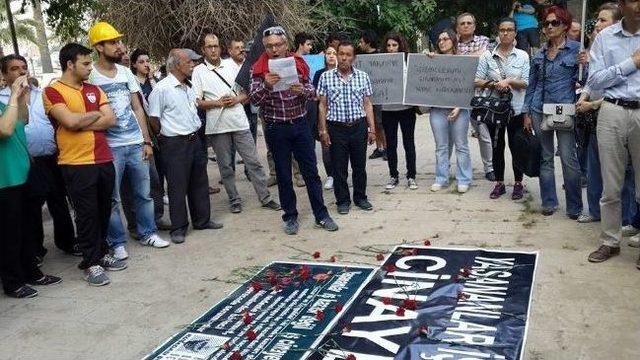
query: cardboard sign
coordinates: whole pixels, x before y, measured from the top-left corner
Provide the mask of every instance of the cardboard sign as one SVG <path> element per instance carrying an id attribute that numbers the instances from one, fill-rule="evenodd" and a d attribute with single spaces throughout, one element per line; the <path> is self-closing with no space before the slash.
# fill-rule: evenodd
<path id="1" fill-rule="evenodd" d="M 397 104 L 402 104 L 403 100 L 404 78 L 404 53 L 386 53 L 384 54 L 363 54 L 357 55 L 354 63 L 354 67 L 367 73 L 370 78 L 373 92 L 372 101 L 374 105 Z"/>

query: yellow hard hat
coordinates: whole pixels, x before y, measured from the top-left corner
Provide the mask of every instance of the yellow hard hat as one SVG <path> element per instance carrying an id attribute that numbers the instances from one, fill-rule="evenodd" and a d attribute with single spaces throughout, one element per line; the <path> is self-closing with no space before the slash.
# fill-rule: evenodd
<path id="1" fill-rule="evenodd" d="M 90 45 L 92 47 L 101 42 L 106 41 L 119 39 L 125 36 L 118 32 L 113 26 L 106 22 L 98 22 L 90 28 L 88 33 Z"/>

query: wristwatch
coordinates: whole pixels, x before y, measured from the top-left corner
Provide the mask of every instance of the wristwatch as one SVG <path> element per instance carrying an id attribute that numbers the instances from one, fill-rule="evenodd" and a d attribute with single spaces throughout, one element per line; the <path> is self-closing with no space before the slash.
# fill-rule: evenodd
<path id="1" fill-rule="evenodd" d="M 142 143 L 144 144 L 143 145 L 149 146 L 151 147 L 153 146 L 151 142 L 146 141 Z"/>

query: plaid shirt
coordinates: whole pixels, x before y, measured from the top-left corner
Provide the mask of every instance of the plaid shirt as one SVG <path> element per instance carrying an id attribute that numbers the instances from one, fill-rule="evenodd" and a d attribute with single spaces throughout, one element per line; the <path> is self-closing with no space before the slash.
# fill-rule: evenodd
<path id="1" fill-rule="evenodd" d="M 467 55 L 488 49 L 490 41 L 490 39 L 484 36 L 474 35 L 473 39 L 467 42 L 462 43 L 464 42 L 458 41 L 458 55 Z"/>
<path id="2" fill-rule="evenodd" d="M 314 88 L 307 79 L 303 80 L 304 94 L 299 95 L 290 90 L 275 92 L 266 86 L 262 77 L 253 76 L 251 84 L 250 95 L 251 103 L 256 106 L 259 106 L 265 121 L 276 122 L 280 122 L 291 121 L 302 117 L 306 115 L 306 103 L 308 99 L 314 98 L 315 94 Z"/>
<path id="3" fill-rule="evenodd" d="M 372 96 L 372 87 L 368 74 L 358 69 L 353 68 L 352 73 L 344 80 L 337 69 L 329 70 L 322 74 L 317 89 L 318 95 L 326 97 L 328 110 L 327 121 L 346 122 L 351 122 L 366 116 L 364 109 L 364 98 Z"/>

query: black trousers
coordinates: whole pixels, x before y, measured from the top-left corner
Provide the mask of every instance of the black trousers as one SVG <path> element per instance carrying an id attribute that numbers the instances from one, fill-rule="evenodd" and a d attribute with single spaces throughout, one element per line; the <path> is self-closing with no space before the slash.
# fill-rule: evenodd
<path id="1" fill-rule="evenodd" d="M 398 126 L 401 129 L 407 170 L 407 178 L 415 179 L 416 175 L 416 154 L 414 137 L 416 120 L 416 114 L 414 108 L 400 111 L 382 111 L 382 121 L 387 143 L 387 149 L 388 164 L 391 178 L 399 178 L 397 149 L 398 143 Z"/>
<path id="2" fill-rule="evenodd" d="M 367 128 L 367 122 L 363 119 L 358 119 L 354 125 L 350 126 L 333 121 L 328 121 L 328 130 L 331 142 L 330 148 L 332 161 L 334 166 L 334 190 L 337 206 L 346 206 L 350 205 L 351 201 L 347 180 L 349 163 L 351 162 L 353 190 L 353 201 L 356 205 L 367 199 L 366 190 L 367 177 L 366 170 Z"/>
<path id="3" fill-rule="evenodd" d="M 28 282 L 42 278 L 43 274 L 37 267 L 36 256 L 36 245 L 29 237 L 28 231 L 32 228 L 32 222 L 30 218 L 26 185 L 21 185 L 0 189 L 0 209 L 2 209 L 0 216 L 0 279 L 2 283 L 4 292 L 8 294 L 18 289 Z"/>
<path id="4" fill-rule="evenodd" d="M 150 192 L 150 195 L 154 203 L 154 218 L 157 223 L 164 215 L 164 201 L 163 203 L 164 190 L 157 169 L 157 160 L 154 153 L 153 158 L 149 159 Z M 120 189 L 120 196 L 123 209 L 127 223 L 127 228 L 130 233 L 136 233 L 136 221 L 135 204 L 131 187 L 131 183 L 127 177 L 127 173 L 125 171 Z"/>
<path id="5" fill-rule="evenodd" d="M 522 114 L 512 118 L 507 126 L 502 126 L 496 130 L 496 127 L 488 124 L 487 126 L 492 138 L 493 148 L 493 164 L 496 181 L 504 182 L 505 164 L 505 158 L 504 154 L 505 150 L 505 136 L 508 131 L 508 140 L 509 146 L 512 156 L 512 165 L 515 181 L 520 183 L 523 179 L 523 174 L 515 165 L 515 160 L 516 156 L 513 152 L 513 139 L 518 130 L 523 127 L 523 120 L 524 116 Z M 496 131 L 498 132 L 496 141 Z"/>
<path id="6" fill-rule="evenodd" d="M 78 267 L 84 269 L 97 265 L 108 251 L 108 245 L 106 240 L 112 204 L 112 196 L 115 180 L 115 170 L 112 162 L 107 163 L 88 165 L 61 165 L 62 173 L 67 187 L 68 193 L 74 207 L 76 214 L 75 220 L 79 247 L 83 254 L 83 259 Z"/>
<path id="7" fill-rule="evenodd" d="M 73 247 L 77 242 L 74 228 L 67 200 L 67 192 L 61 170 L 57 163 L 57 156 L 55 155 L 34 157 L 32 165 L 32 171 L 38 171 L 45 188 L 42 188 L 29 192 L 29 206 L 30 218 L 33 224 L 33 231 L 29 231 L 32 236 L 32 240 L 36 245 L 36 254 L 43 257 L 47 251 L 44 245 L 44 236 L 42 214 L 42 207 L 46 201 L 48 210 L 53 220 L 54 234 L 54 243 L 57 248 L 65 252 L 69 253 L 73 251 Z"/>
<path id="8" fill-rule="evenodd" d="M 186 235 L 189 222 L 187 214 L 187 203 L 184 197 L 188 198 L 189 213 L 195 229 L 201 229 L 206 227 L 210 220 L 210 203 L 208 191 L 207 160 L 206 151 L 200 136 L 196 134 L 190 136 L 158 137 L 163 154 L 163 163 L 168 186 L 169 208 L 171 223 L 171 235 Z"/>

